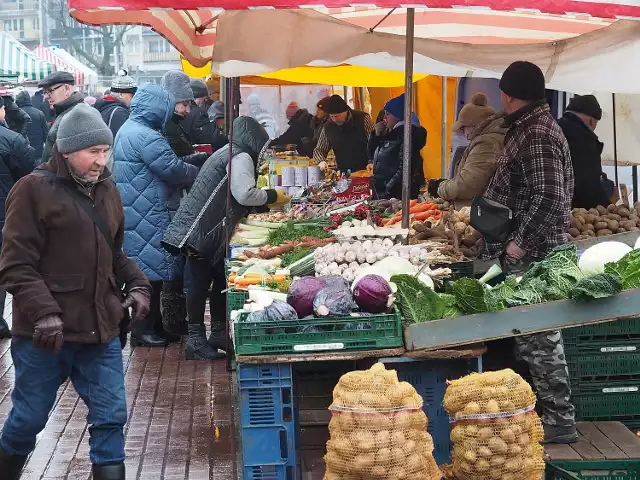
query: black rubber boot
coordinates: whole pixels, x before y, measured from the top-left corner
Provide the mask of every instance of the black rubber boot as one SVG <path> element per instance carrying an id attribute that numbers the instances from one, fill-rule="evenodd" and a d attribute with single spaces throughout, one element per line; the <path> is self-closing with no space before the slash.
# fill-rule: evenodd
<path id="1" fill-rule="evenodd" d="M 27 456 L 13 456 L 8 454 L 1 450 L 0 451 L 0 472 L 2 472 L 1 476 L 3 480 L 19 480 L 23 468 L 27 460 Z"/>
<path id="2" fill-rule="evenodd" d="M 227 348 L 227 337 L 225 328 L 224 324 L 221 324 L 217 322 L 212 322 L 211 326 L 212 328 L 211 332 L 207 340 L 208 344 L 214 349 L 221 350 L 226 352 Z"/>
<path id="3" fill-rule="evenodd" d="M 134 347 L 138 346 L 147 347 L 165 347 L 168 345 L 168 341 L 155 333 L 154 326 L 152 323 L 150 326 L 150 322 L 154 322 L 152 318 L 148 317 L 135 324 L 131 334 L 131 346 Z"/>
<path id="4" fill-rule="evenodd" d="M 173 343 L 181 341 L 181 336 L 170 332 L 165 329 L 163 324 L 161 323 L 156 326 L 156 330 L 155 332 L 160 338 L 164 339 L 168 343 Z"/>
<path id="5" fill-rule="evenodd" d="M 571 426 L 560 426 L 543 424 L 544 434 L 544 439 L 543 444 L 567 444 L 576 443 L 578 440 L 578 434 L 575 425 Z"/>
<path id="6" fill-rule="evenodd" d="M 186 295 L 181 291 L 177 291 L 178 289 L 169 282 L 165 282 L 161 296 L 161 308 L 164 330 L 170 334 L 175 335 L 187 335 L 188 331 L 186 304 Z"/>
<path id="7" fill-rule="evenodd" d="M 93 465 L 92 470 L 93 476 L 93 480 L 125 480 L 125 466 L 123 462 L 118 464 L 104 465 Z"/>
<path id="8" fill-rule="evenodd" d="M 211 347 L 207 341 L 206 334 L 206 330 L 204 325 L 189 325 L 188 340 L 185 349 L 185 358 L 188 360 L 213 360 L 225 358 L 225 354 Z"/>
<path id="9" fill-rule="evenodd" d="M 11 338 L 11 334 L 10 329 L 5 319 L 1 317 L 0 318 L 0 339 L 7 338 Z"/>

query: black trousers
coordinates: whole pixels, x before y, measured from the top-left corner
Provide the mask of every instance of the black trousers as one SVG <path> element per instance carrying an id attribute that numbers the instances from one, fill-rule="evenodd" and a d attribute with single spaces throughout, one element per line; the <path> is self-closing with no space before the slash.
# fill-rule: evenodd
<path id="1" fill-rule="evenodd" d="M 154 334 L 163 331 L 162 322 L 162 316 L 160 306 L 160 299 L 163 285 L 163 281 L 151 281 L 152 292 L 150 300 L 150 311 L 146 319 L 137 323 L 134 328 L 134 334 Z"/>
<path id="2" fill-rule="evenodd" d="M 209 298 L 211 319 L 211 327 L 212 331 L 220 331 L 226 329 L 226 315 L 225 294 L 221 293 L 226 287 L 226 280 L 224 274 L 224 268 L 222 263 L 212 267 L 208 261 L 194 257 L 188 257 L 187 259 L 190 276 L 189 287 L 187 291 L 187 309 L 189 324 L 194 325 L 204 325 L 204 318 L 207 298 Z"/>

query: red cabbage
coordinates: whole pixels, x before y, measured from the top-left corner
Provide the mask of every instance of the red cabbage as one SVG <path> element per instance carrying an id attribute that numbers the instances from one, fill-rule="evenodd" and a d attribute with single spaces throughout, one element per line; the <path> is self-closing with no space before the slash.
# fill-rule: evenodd
<path id="1" fill-rule="evenodd" d="M 299 317 L 302 318 L 314 314 L 313 303 L 314 299 L 317 293 L 326 286 L 325 281 L 320 277 L 302 277 L 297 279 L 290 285 L 287 296 L 287 303 L 295 309 Z"/>
<path id="2" fill-rule="evenodd" d="M 354 306 L 353 297 L 349 288 L 345 288 L 344 285 L 338 284 L 339 285 L 328 286 L 319 291 L 316 295 L 313 302 L 313 307 L 315 314 L 322 317 L 329 316 L 344 316 L 350 314 Z"/>
<path id="3" fill-rule="evenodd" d="M 354 287 L 353 296 L 360 309 L 367 312 L 376 313 L 387 312 L 391 303 L 390 298 L 392 291 L 388 282 L 382 276 L 371 274 L 363 276 Z"/>

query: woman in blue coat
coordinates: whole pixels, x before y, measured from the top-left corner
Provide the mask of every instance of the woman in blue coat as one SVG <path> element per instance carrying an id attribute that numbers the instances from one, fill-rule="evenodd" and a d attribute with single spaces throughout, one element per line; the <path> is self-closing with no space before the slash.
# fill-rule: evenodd
<path id="1" fill-rule="evenodd" d="M 174 278 L 176 259 L 161 246 L 161 239 L 180 203 L 180 190 L 191 186 L 198 172 L 198 168 L 183 161 L 175 154 L 161 132 L 174 111 L 175 100 L 169 92 L 158 85 L 148 84 L 139 88 L 133 99 L 129 118 L 120 129 L 114 142 L 115 182 L 121 194 L 125 215 L 125 232 L 124 249 L 128 256 L 135 259 L 138 265 L 152 283 L 151 311 L 146 320 L 138 323 L 132 333 L 132 345 L 163 346 L 167 345 L 167 336 L 162 327 L 162 318 L 160 310 L 160 297 L 162 282 Z"/>

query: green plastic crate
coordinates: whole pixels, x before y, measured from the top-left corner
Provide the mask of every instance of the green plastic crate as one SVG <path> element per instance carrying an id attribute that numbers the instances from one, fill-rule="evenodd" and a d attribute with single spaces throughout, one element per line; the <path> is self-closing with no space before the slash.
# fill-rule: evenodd
<path id="1" fill-rule="evenodd" d="M 581 385 L 586 383 L 599 382 L 612 382 L 616 383 L 640 380 L 640 351 L 636 353 L 618 353 L 616 350 L 621 350 L 629 347 L 619 345 L 615 347 L 602 347 L 606 349 L 613 350 L 611 353 L 602 353 L 587 355 L 566 354 L 566 358 L 572 385 Z M 630 350 L 632 352 L 636 350 Z"/>
<path id="2" fill-rule="evenodd" d="M 390 314 L 382 314 L 363 316 L 330 317 L 309 319 L 300 319 L 269 323 L 261 322 L 246 322 L 248 313 L 242 313 L 234 326 L 236 353 L 242 355 L 299 354 L 320 351 L 353 350 L 365 350 L 403 347 L 403 338 L 401 317 L 398 311 Z M 343 328 L 348 325 L 352 329 L 354 324 L 365 325 L 370 328 L 360 330 Z"/>
<path id="3" fill-rule="evenodd" d="M 237 310 L 242 309 L 244 305 L 247 301 L 249 296 L 248 292 L 244 291 L 239 291 L 229 290 L 227 293 L 227 302 L 229 311 Z"/>
<path id="4" fill-rule="evenodd" d="M 569 462 L 559 461 L 546 464 L 545 476 L 545 480 L 640 480 L 640 460 L 604 460 L 602 461 L 573 461 Z"/>
<path id="5" fill-rule="evenodd" d="M 640 347 L 640 317 L 636 317 L 591 325 L 566 329 L 562 330 L 564 345 L 566 353 L 591 353 L 603 347 L 607 347 L 619 345 L 634 345 Z"/>
<path id="6" fill-rule="evenodd" d="M 640 382 L 633 384 L 623 385 L 596 382 L 589 384 L 572 387 L 572 395 L 571 400 L 576 409 L 576 420 L 585 421 L 619 421 L 626 424 L 640 421 Z"/>

